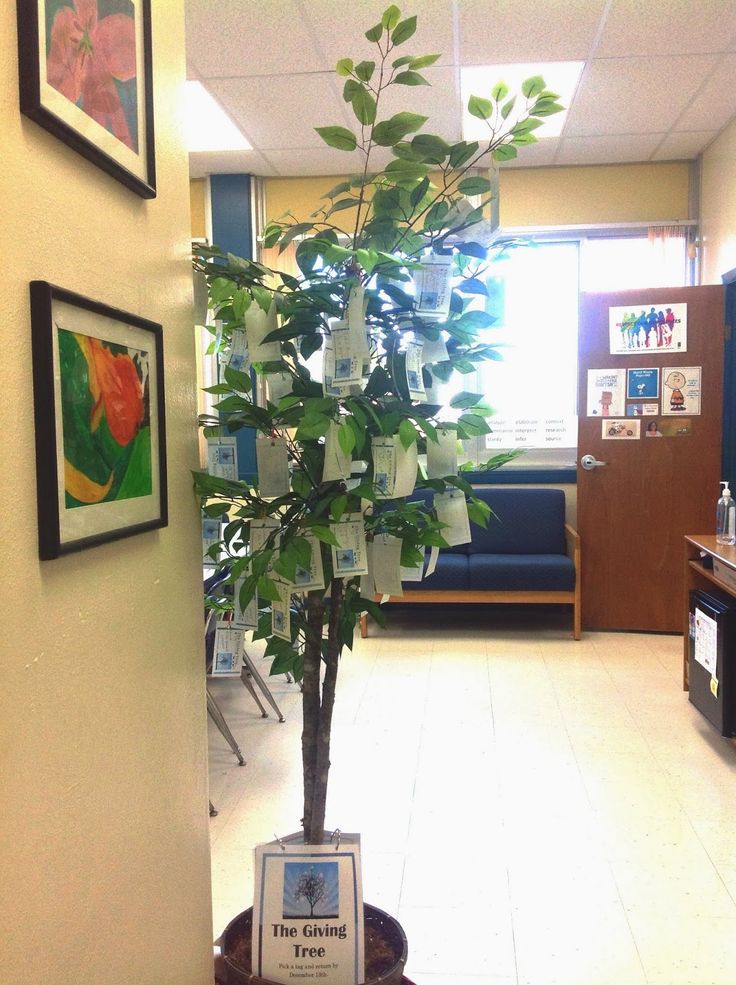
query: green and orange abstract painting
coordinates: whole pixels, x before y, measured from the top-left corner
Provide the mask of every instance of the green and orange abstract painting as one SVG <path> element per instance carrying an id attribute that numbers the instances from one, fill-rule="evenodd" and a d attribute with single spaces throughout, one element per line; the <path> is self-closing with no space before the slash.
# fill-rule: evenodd
<path id="1" fill-rule="evenodd" d="M 149 356 L 147 352 L 57 327 L 63 436 L 65 501 L 67 509 L 151 495 L 153 491 L 152 478 L 152 449 L 150 408 Z"/>
<path id="2" fill-rule="evenodd" d="M 135 8 L 131 0 L 45 0 L 46 48 L 46 76 L 49 84 L 133 151 L 138 152 L 138 119 Z"/>

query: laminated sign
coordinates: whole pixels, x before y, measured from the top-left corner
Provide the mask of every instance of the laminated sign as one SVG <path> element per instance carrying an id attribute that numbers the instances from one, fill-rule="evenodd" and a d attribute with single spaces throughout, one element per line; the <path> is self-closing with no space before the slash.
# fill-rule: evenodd
<path id="1" fill-rule="evenodd" d="M 306 845 L 287 839 L 257 846 L 255 850 L 255 893 L 253 913 L 252 968 L 256 976 L 287 985 L 298 983 L 316 983 L 327 978 L 331 985 L 356 985 L 364 980 L 364 932 L 359 835 L 343 835 L 334 843 L 323 845 Z"/>

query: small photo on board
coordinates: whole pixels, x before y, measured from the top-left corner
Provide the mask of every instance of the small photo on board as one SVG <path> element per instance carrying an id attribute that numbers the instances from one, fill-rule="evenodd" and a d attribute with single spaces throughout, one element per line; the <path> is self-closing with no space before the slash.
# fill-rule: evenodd
<path id="1" fill-rule="evenodd" d="M 339 571 L 350 570 L 355 567 L 355 553 L 353 549 L 345 548 L 347 549 L 338 549 L 336 553 L 337 567 Z"/>
<path id="2" fill-rule="evenodd" d="M 629 418 L 621 420 L 611 419 L 601 421 L 601 435 L 603 440 L 638 440 L 640 437 L 640 431 L 641 421 L 635 418 Z"/>
<path id="3" fill-rule="evenodd" d="M 229 651 L 222 651 L 215 654 L 215 673 L 223 673 L 232 672 L 234 669 L 234 654 Z"/>
<path id="4" fill-rule="evenodd" d="M 340 358 L 335 360 L 335 372 L 334 376 L 335 380 L 346 379 L 350 377 L 352 373 L 352 360 L 349 358 Z"/>

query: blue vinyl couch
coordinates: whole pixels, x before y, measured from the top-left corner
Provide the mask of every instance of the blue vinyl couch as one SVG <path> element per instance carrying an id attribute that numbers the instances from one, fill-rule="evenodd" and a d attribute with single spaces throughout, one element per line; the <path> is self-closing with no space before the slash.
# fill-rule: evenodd
<path id="1" fill-rule="evenodd" d="M 471 544 L 441 549 L 434 574 L 420 582 L 403 582 L 403 596 L 392 596 L 389 601 L 405 603 L 554 603 L 571 605 L 573 612 L 573 638 L 577 640 L 581 637 L 580 544 L 578 533 L 565 522 L 565 493 L 559 489 L 497 487 L 474 489 L 474 494 L 490 506 L 493 512 L 486 529 L 471 523 Z M 361 620 L 361 636 L 367 636 L 367 619 L 365 613 Z"/>

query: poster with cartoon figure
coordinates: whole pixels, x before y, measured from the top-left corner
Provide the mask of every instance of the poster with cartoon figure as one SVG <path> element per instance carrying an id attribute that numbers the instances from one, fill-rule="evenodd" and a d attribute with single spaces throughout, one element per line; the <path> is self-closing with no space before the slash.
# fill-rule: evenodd
<path id="1" fill-rule="evenodd" d="M 662 304 L 662 303 L 609 308 L 609 329 L 610 353 L 617 355 L 640 355 L 671 352 L 685 352 L 687 348 L 687 305 L 683 303 Z"/>
<path id="2" fill-rule="evenodd" d="M 665 367 L 662 371 L 662 415 L 701 415 L 701 367 L 679 367 Z"/>
<path id="3" fill-rule="evenodd" d="M 587 401 L 587 416 L 608 417 L 620 417 L 625 415 L 625 385 L 626 373 L 625 369 L 589 369 L 588 374 Z"/>
<path id="4" fill-rule="evenodd" d="M 627 370 L 627 399 L 643 400 L 648 399 L 656 399 L 659 395 L 659 368 L 634 368 Z"/>

